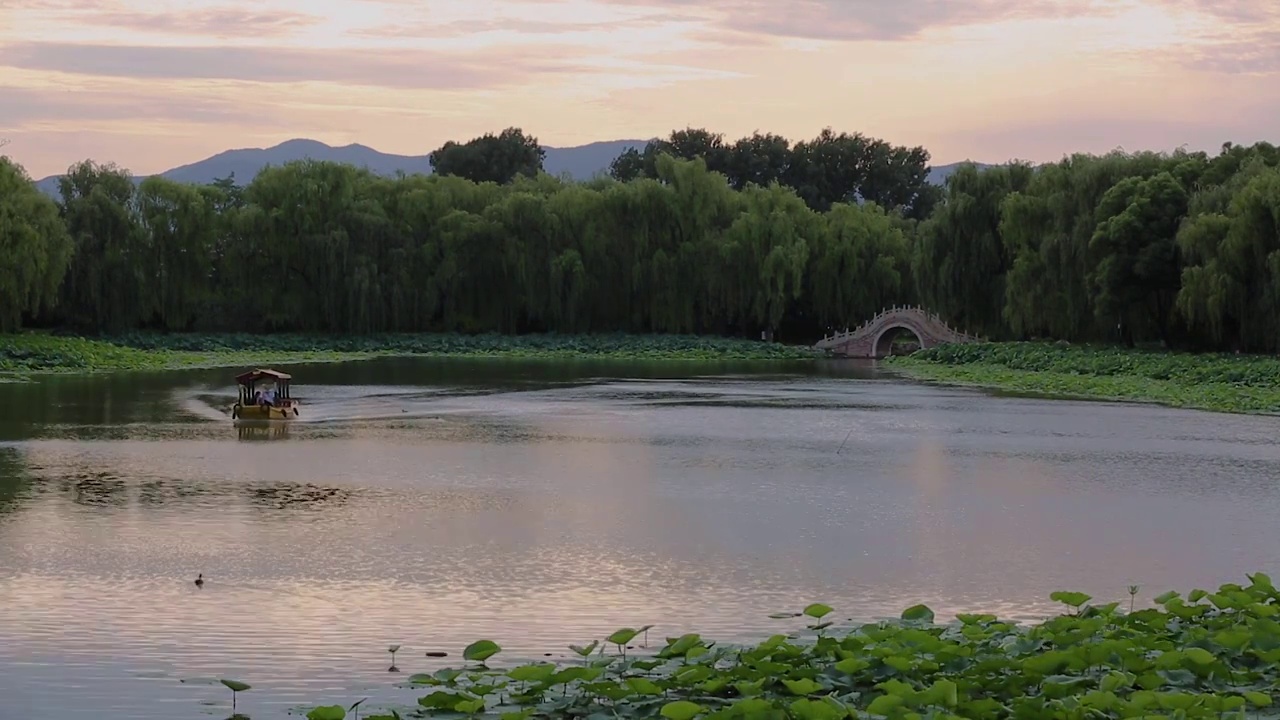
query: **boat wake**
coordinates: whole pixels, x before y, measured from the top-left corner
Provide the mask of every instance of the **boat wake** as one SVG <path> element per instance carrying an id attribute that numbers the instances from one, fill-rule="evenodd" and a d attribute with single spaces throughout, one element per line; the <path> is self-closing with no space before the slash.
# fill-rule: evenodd
<path id="1" fill-rule="evenodd" d="M 466 407 L 448 406 L 448 399 L 459 397 L 454 390 L 412 387 L 363 386 L 309 386 L 305 396 L 296 398 L 300 401 L 298 416 L 285 421 L 276 420 L 263 422 L 285 422 L 308 425 L 331 423 L 430 419 L 441 416 L 469 412 Z M 232 408 L 237 398 L 233 389 L 214 391 L 203 389 L 190 392 L 180 398 L 178 403 L 188 415 L 204 420 L 222 422 L 232 419 Z"/>

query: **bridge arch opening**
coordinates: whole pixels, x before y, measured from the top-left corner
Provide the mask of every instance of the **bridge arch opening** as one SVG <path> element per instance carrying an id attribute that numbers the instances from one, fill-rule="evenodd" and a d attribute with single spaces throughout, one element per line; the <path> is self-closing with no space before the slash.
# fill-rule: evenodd
<path id="1" fill-rule="evenodd" d="M 904 355 L 909 354 L 924 347 L 924 338 L 915 328 L 907 324 L 899 323 L 894 323 L 881 330 L 877 336 L 873 345 L 875 358 L 881 358 L 896 355 Z"/>

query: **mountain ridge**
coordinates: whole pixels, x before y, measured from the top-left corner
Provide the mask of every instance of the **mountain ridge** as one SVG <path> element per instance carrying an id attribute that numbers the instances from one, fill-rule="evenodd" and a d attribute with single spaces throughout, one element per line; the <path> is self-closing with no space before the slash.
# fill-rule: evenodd
<path id="1" fill-rule="evenodd" d="M 400 172 L 408 174 L 431 174 L 432 168 L 427 156 L 401 155 L 382 152 L 358 142 L 338 147 L 308 138 L 294 138 L 267 148 L 235 148 L 226 150 L 204 159 L 169 169 L 157 175 L 179 182 L 204 184 L 233 175 L 238 183 L 247 184 L 265 167 L 305 159 L 340 162 L 366 168 L 378 175 L 390 176 Z M 558 176 L 566 174 L 574 180 L 583 181 L 607 172 L 612 160 L 631 146 L 642 150 L 649 139 L 625 139 L 601 141 L 562 148 L 545 146 L 544 168 L 547 173 Z M 941 185 L 956 168 L 968 161 L 931 167 L 928 179 L 929 183 Z M 37 188 L 48 194 L 57 196 L 59 174 L 36 180 Z M 140 182 L 148 176 L 135 176 L 135 182 Z M 975 163 L 980 167 L 990 167 L 988 163 Z"/>

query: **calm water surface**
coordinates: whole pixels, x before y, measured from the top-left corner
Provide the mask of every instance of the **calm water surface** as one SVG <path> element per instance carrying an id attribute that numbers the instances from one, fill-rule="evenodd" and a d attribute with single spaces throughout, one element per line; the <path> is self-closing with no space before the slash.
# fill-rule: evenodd
<path id="1" fill-rule="evenodd" d="M 469 641 L 490 637 L 514 657 L 541 657 L 629 625 L 654 624 L 656 637 L 694 630 L 724 641 L 757 639 L 795 626 L 767 615 L 821 600 L 859 621 L 892 614 L 920 601 L 943 613 L 987 610 L 1026 620 L 1054 610 L 1046 596 L 1055 589 L 1076 589 L 1119 601 L 1129 584 L 1142 584 L 1145 595 L 1241 580 L 1246 572 L 1275 570 L 1280 554 L 1280 420 L 1124 405 L 1015 399 L 903 382 L 858 364 L 539 363 L 390 360 L 294 369 L 305 415 L 283 431 L 236 432 L 226 412 L 236 393 L 226 371 L 58 379 L 0 386 L 0 712 L 18 720 L 193 720 L 230 715 L 229 692 L 209 684 L 219 676 L 250 682 L 239 708 L 256 719 L 284 718 L 301 704 L 352 702 L 369 694 L 375 707 L 411 705 L 418 692 L 396 688 L 385 646 L 402 644 L 398 665 L 407 673 L 454 661 Z M 426 650 L 451 653 L 446 661 L 427 660 Z"/>

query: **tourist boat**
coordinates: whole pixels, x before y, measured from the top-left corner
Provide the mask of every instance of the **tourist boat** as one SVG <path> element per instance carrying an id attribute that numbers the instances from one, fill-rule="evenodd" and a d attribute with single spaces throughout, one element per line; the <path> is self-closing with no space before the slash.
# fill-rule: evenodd
<path id="1" fill-rule="evenodd" d="M 283 420 L 297 417 L 299 402 L 290 396 L 291 375 L 269 369 L 256 369 L 243 373 L 235 378 L 239 389 L 239 397 L 232 409 L 232 418 L 238 420 Z"/>

